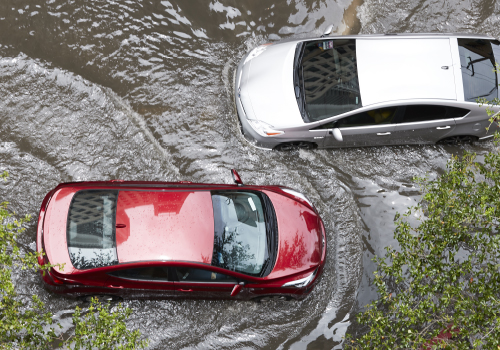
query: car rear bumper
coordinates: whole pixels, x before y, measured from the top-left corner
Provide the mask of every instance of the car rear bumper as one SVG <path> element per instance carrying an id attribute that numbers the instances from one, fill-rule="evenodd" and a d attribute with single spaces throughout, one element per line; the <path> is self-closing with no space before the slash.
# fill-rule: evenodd
<path id="1" fill-rule="evenodd" d="M 56 190 L 54 189 L 47 194 L 42 202 L 39 214 L 37 226 L 36 250 L 39 255 L 38 260 L 39 265 L 43 265 L 47 262 L 45 257 L 41 255 L 45 253 L 43 238 L 43 228 L 45 217 L 46 210 L 51 199 Z"/>

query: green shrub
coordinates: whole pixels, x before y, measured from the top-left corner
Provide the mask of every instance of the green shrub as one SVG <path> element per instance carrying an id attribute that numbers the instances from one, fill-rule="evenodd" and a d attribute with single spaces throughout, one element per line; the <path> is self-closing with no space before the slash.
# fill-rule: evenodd
<path id="1" fill-rule="evenodd" d="M 12 279 L 12 269 L 39 269 L 36 253 L 28 253 L 22 254 L 17 244 L 17 237 L 26 229 L 22 226 L 31 219 L 28 215 L 21 219 L 15 219 L 14 215 L 9 211 L 7 202 L 1 202 L 0 207 L 0 349 L 32 349 L 36 350 L 49 348 L 56 340 L 61 347 L 75 349 L 130 349 L 143 348 L 148 344 L 142 339 L 139 330 L 130 331 L 126 327 L 125 322 L 132 310 L 119 305 L 113 309 L 109 304 L 103 305 L 94 299 L 85 312 L 77 306 L 73 315 L 73 323 L 75 327 L 75 334 L 64 340 L 57 335 L 56 330 L 62 326 L 53 322 L 53 315 L 47 309 L 38 296 L 33 295 L 31 299 L 18 294 Z M 4 171 L 0 176 L 0 180 L 7 178 L 8 174 Z M 43 268 L 49 269 L 48 265 Z"/>
<path id="2" fill-rule="evenodd" d="M 354 340 L 348 336 L 345 348 L 366 349 L 416 349 L 430 347 L 429 341 L 447 328 L 454 335 L 452 339 L 444 339 L 431 344 L 435 348 L 458 349 L 500 349 L 500 238 L 499 234 L 500 214 L 500 156 L 496 153 L 489 153 L 482 162 L 478 161 L 474 154 L 466 154 L 461 158 L 453 157 L 448 163 L 446 172 L 435 180 L 419 179 L 423 194 L 421 202 L 402 216 L 397 215 L 395 237 L 399 243 L 399 249 L 387 247 L 385 257 L 373 259 L 378 266 L 374 279 L 380 298 L 369 305 L 367 310 L 357 315 L 357 321 L 369 329 L 367 333 Z M 407 218 L 411 215 L 416 215 L 419 224 L 412 226 Z"/>

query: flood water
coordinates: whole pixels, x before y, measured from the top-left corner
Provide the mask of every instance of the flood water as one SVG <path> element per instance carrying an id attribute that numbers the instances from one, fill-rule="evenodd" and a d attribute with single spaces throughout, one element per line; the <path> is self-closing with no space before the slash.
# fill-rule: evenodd
<path id="1" fill-rule="evenodd" d="M 35 249 L 36 219 L 43 196 L 60 182 L 117 179 L 231 183 L 230 168 L 236 168 L 247 184 L 281 184 L 302 191 L 316 204 L 326 225 L 329 248 L 324 276 L 312 294 L 303 302 L 262 305 L 250 302 L 216 301 L 126 301 L 134 311 L 129 322 L 130 327 L 139 329 L 150 341 L 150 349 L 340 349 L 346 332 L 356 332 L 351 326 L 353 315 L 376 296 L 371 280 L 374 267 L 370 259 L 387 245 L 393 244 L 394 215 L 419 200 L 419 193 L 412 179 L 427 174 L 432 177 L 442 172 L 451 155 L 467 150 L 483 153 L 494 147 L 489 143 L 458 147 L 429 146 L 300 151 L 282 153 L 256 149 L 242 138 L 232 100 L 232 76 L 239 59 L 250 49 L 262 43 L 289 38 L 317 36 L 331 23 L 337 33 L 434 32 L 484 33 L 500 38 L 500 4 L 494 0 L 383 0 L 279 0 L 134 1 L 2 0 L 0 4 L 0 171 L 9 170 L 9 181 L 0 184 L 0 201 L 8 201 L 17 213 L 30 213 L 34 218 L 20 241 L 26 250 Z M 71 312 L 78 302 L 47 293 L 36 273 L 24 272 L 16 276 L 20 293 L 38 293 L 55 313 L 67 332 L 71 331 Z"/>

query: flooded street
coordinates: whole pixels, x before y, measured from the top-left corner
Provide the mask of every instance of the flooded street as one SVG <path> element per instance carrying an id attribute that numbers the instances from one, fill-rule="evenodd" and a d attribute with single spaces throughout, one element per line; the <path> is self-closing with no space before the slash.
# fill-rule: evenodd
<path id="1" fill-rule="evenodd" d="M 246 184 L 283 184 L 305 193 L 317 207 L 325 223 L 328 237 L 327 265 L 321 281 L 310 296 L 302 302 L 261 304 L 250 302 L 216 301 L 125 301 L 134 311 L 129 321 L 130 327 L 139 329 L 150 341 L 149 349 L 341 349 L 344 336 L 352 322 L 351 317 L 376 296 L 371 281 L 374 268 L 371 257 L 383 254 L 385 245 L 393 244 L 394 216 L 419 200 L 419 192 L 412 180 L 414 176 L 435 176 L 442 172 L 450 156 L 467 150 L 483 153 L 494 147 L 489 143 L 458 147 L 424 146 L 379 147 L 352 149 L 275 152 L 255 148 L 241 136 L 232 93 L 233 73 L 241 57 L 250 49 L 260 44 L 284 39 L 317 36 L 331 23 L 336 33 L 453 32 L 482 33 L 500 38 L 500 4 L 496 1 L 337 0 L 237 1 L 220 0 L 160 1 L 88 1 L 48 0 L 43 3 L 31 0 L 2 0 L 0 4 L 0 173 L 5 169 L 11 174 L 7 182 L 0 184 L 0 201 L 9 201 L 14 212 L 31 214 L 33 219 L 21 242 L 25 250 L 35 249 L 36 219 L 43 196 L 60 182 L 119 179 L 232 183 L 230 168 L 236 168 Z M 48 293 L 37 273 L 25 271 L 16 276 L 21 293 L 37 293 L 55 314 L 67 333 L 71 331 L 71 313 L 78 302 Z"/>

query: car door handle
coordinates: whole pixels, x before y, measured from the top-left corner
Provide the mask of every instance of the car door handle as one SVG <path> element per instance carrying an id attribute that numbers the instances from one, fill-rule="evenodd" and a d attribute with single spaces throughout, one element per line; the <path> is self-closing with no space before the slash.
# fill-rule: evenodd
<path id="1" fill-rule="evenodd" d="M 389 135 L 392 133 L 390 132 L 386 132 L 384 133 L 377 133 L 378 136 L 382 136 Z"/>
<path id="2" fill-rule="evenodd" d="M 178 289 L 178 291 L 185 292 L 191 292 L 194 290 L 190 289 Z"/>
<path id="3" fill-rule="evenodd" d="M 108 285 L 109 288 L 119 289 L 123 289 L 124 288 L 123 286 L 115 285 Z"/>
<path id="4" fill-rule="evenodd" d="M 446 126 L 442 127 L 436 127 L 437 130 L 443 130 L 451 128 L 451 126 Z"/>

